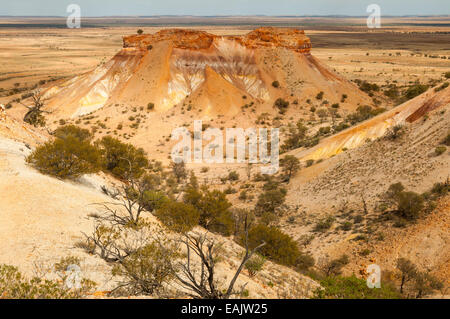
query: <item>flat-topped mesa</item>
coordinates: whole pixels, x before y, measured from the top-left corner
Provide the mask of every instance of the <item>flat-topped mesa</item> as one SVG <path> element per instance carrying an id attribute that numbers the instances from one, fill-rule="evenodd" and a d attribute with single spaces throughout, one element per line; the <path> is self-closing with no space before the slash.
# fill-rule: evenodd
<path id="1" fill-rule="evenodd" d="M 262 47 L 280 47 L 285 48 L 302 53 L 309 53 L 311 48 L 311 41 L 305 34 L 303 30 L 288 28 L 263 27 L 252 31 L 245 35 L 241 36 L 218 36 L 202 31 L 179 29 L 170 29 L 162 30 L 154 34 L 137 35 L 127 36 L 123 38 L 123 48 L 136 48 L 145 49 L 153 45 L 158 42 L 166 41 L 170 41 L 175 48 L 194 50 L 206 50 L 212 47 L 215 40 L 220 38 L 235 41 L 246 47 L 254 49 Z"/>

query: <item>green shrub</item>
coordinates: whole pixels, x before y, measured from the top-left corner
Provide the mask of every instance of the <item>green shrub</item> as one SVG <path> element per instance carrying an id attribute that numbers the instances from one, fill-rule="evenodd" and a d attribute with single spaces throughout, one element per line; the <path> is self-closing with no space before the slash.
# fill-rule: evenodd
<path id="1" fill-rule="evenodd" d="M 448 146 L 450 146 L 450 132 L 445 138 L 443 141 L 443 145 L 444 144 Z"/>
<path id="2" fill-rule="evenodd" d="M 228 176 L 228 180 L 231 181 L 238 181 L 239 179 L 239 174 L 235 171 L 233 171 L 229 173 Z"/>
<path id="3" fill-rule="evenodd" d="M 193 187 L 189 187 L 184 194 L 183 201 L 187 204 L 189 204 L 196 208 L 200 213 L 199 224 L 209 230 L 227 236 L 231 235 L 234 229 L 234 221 L 232 213 L 230 210 L 231 204 L 226 197 L 226 194 L 217 190 L 212 191 L 204 190 L 199 190 Z"/>
<path id="4" fill-rule="evenodd" d="M 347 231 L 351 230 L 351 229 L 353 225 L 351 222 L 344 222 L 341 227 L 342 230 Z"/>
<path id="5" fill-rule="evenodd" d="M 130 178 L 137 178 L 141 176 L 149 165 L 149 163 L 145 151 L 141 148 L 137 148 L 130 144 L 126 144 L 115 138 L 108 136 L 104 136 L 98 143 L 102 153 L 103 161 L 103 168 L 119 178 L 125 179 Z"/>
<path id="6" fill-rule="evenodd" d="M 444 183 L 435 183 L 432 188 L 431 191 L 433 194 L 438 194 L 436 195 L 442 196 L 446 194 L 450 191 L 450 183 L 446 182 Z"/>
<path id="7" fill-rule="evenodd" d="M 93 136 L 92 135 L 89 130 L 80 128 L 74 125 L 68 125 L 60 127 L 54 131 L 54 136 L 61 139 L 64 139 L 71 136 L 81 141 L 91 141 Z"/>
<path id="8" fill-rule="evenodd" d="M 48 142 L 43 145 L 36 148 L 31 155 L 27 157 L 27 161 L 42 173 L 65 179 L 72 178 L 76 178 L 84 174 L 94 173 L 98 171 L 100 167 L 100 153 L 98 149 L 92 145 L 89 140 L 81 140 L 73 135 L 68 135 L 63 138 L 56 138 L 53 142 Z"/>
<path id="9" fill-rule="evenodd" d="M 348 121 L 353 125 L 360 122 L 367 120 L 382 113 L 386 111 L 386 109 L 382 108 L 373 108 L 370 106 L 366 105 L 364 106 L 359 106 L 355 112 L 347 116 L 347 121 Z"/>
<path id="10" fill-rule="evenodd" d="M 279 98 L 275 101 L 274 106 L 280 110 L 280 112 L 285 112 L 289 106 L 289 102 L 281 98 Z"/>
<path id="11" fill-rule="evenodd" d="M 372 289 L 368 288 L 366 281 L 362 279 L 359 279 L 354 275 L 350 277 L 328 277 L 321 281 L 320 283 L 322 287 L 317 289 L 314 297 L 320 299 L 397 299 L 401 297 L 399 293 L 395 289 L 395 288 L 388 285 L 382 285 L 381 289 Z"/>
<path id="12" fill-rule="evenodd" d="M 170 229 L 180 233 L 184 233 L 188 232 L 197 225 L 199 224 L 200 216 L 200 212 L 191 205 L 183 203 L 178 202 L 171 200 L 164 204 L 157 210 L 155 214 L 162 223 Z"/>
<path id="13" fill-rule="evenodd" d="M 407 100 L 412 99 L 423 93 L 427 91 L 429 87 L 427 85 L 417 84 L 408 88 L 405 93 L 404 96 Z"/>
<path id="14" fill-rule="evenodd" d="M 260 224 L 250 229 L 248 236 L 249 247 L 253 249 L 264 242 L 266 243 L 259 251 L 260 254 L 278 263 L 289 266 L 295 266 L 295 265 L 300 254 L 297 244 L 291 237 L 275 227 L 270 227 Z"/>
<path id="15" fill-rule="evenodd" d="M 306 162 L 306 167 L 311 167 L 314 163 L 315 161 L 312 159 L 308 160 Z"/>
<path id="16" fill-rule="evenodd" d="M 342 272 L 342 268 L 348 264 L 349 264 L 349 259 L 347 255 L 342 255 L 340 258 L 334 259 L 328 262 L 327 262 L 321 266 L 321 270 L 323 271 L 326 276 L 337 276 L 341 274 Z"/>
<path id="17" fill-rule="evenodd" d="M 261 215 L 266 212 L 275 214 L 277 208 L 279 208 L 285 201 L 286 194 L 286 190 L 282 188 L 276 189 L 270 189 L 261 194 L 260 195 L 256 204 L 255 208 L 255 212 L 259 215 Z"/>
<path id="18" fill-rule="evenodd" d="M 380 89 L 378 85 L 374 83 L 370 83 L 366 81 L 363 81 L 358 83 L 360 89 L 365 92 L 367 93 L 371 93 L 373 91 L 379 91 L 379 89 Z"/>
<path id="19" fill-rule="evenodd" d="M 300 162 L 297 157 L 291 155 L 287 155 L 280 160 L 280 164 L 288 182 L 289 182 L 292 176 L 296 174 L 300 167 Z"/>
<path id="20" fill-rule="evenodd" d="M 439 156 L 445 153 L 447 149 L 445 146 L 438 146 L 437 148 L 436 146 L 435 152 L 436 156 Z"/>
<path id="21" fill-rule="evenodd" d="M 315 225 L 314 230 L 314 231 L 319 232 L 324 232 L 328 230 L 333 226 L 335 220 L 336 219 L 331 216 L 330 216 L 321 220 Z"/>
<path id="22" fill-rule="evenodd" d="M 324 96 L 324 92 L 322 91 L 320 92 L 316 95 L 316 99 L 318 100 L 322 100 Z"/>
<path id="23" fill-rule="evenodd" d="M 449 83 L 447 82 L 444 83 L 440 86 L 436 88 L 435 87 L 435 92 L 438 92 L 443 90 L 448 87 L 449 87 Z"/>
<path id="24" fill-rule="evenodd" d="M 112 269 L 112 275 L 120 278 L 121 280 L 118 287 L 117 292 L 122 292 L 123 295 L 157 295 L 164 289 L 164 285 L 172 280 L 174 276 L 172 265 L 174 260 L 179 256 L 175 247 L 164 247 L 159 243 L 153 242 L 131 253 Z"/>
<path id="25" fill-rule="evenodd" d="M 48 280 L 36 277 L 30 279 L 21 274 L 16 267 L 5 265 L 0 265 L 0 298 L 13 299 L 65 299 L 86 298 L 89 293 L 95 288 L 95 283 L 86 279 L 82 279 L 80 283 L 81 287 L 78 289 L 70 289 L 64 284 L 68 276 L 64 276 L 58 281 Z"/>
<path id="26" fill-rule="evenodd" d="M 403 135 L 404 131 L 404 127 L 401 125 L 396 125 L 394 126 L 388 130 L 387 135 L 388 138 L 392 140 L 396 140 L 397 139 L 401 136 Z"/>
<path id="27" fill-rule="evenodd" d="M 414 220 L 418 218 L 424 207 L 424 201 L 422 196 L 416 193 L 412 192 L 403 192 L 405 191 L 399 193 L 395 199 L 397 204 L 397 208 L 399 215 L 407 220 Z"/>
<path id="28" fill-rule="evenodd" d="M 256 276 L 257 273 L 262 270 L 263 267 L 265 262 L 265 257 L 258 254 L 256 254 L 252 256 L 252 258 L 246 262 L 245 267 L 247 270 L 251 278 L 252 277 Z"/>

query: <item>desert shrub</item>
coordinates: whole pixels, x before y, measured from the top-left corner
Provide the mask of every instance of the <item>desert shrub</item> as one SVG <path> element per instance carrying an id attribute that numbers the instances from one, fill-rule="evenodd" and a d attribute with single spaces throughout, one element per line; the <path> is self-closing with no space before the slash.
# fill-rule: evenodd
<path id="1" fill-rule="evenodd" d="M 445 138 L 443 141 L 443 145 L 444 144 L 448 146 L 450 146 L 450 132 Z"/>
<path id="2" fill-rule="evenodd" d="M 405 93 L 404 96 L 407 100 L 412 99 L 423 93 L 428 90 L 429 87 L 427 85 L 417 84 L 408 88 Z"/>
<path id="3" fill-rule="evenodd" d="M 396 140 L 398 138 L 403 135 L 404 131 L 404 127 L 401 125 L 396 125 L 394 126 L 388 130 L 387 135 L 388 138 L 392 140 Z"/>
<path id="4" fill-rule="evenodd" d="M 161 243 L 153 242 L 138 249 L 122 260 L 112 269 L 112 274 L 121 278 L 118 288 L 116 292 L 128 295 L 158 295 L 163 290 L 164 284 L 172 280 L 174 276 L 172 266 L 173 261 L 179 256 L 175 247 L 159 244 Z"/>
<path id="5" fill-rule="evenodd" d="M 199 190 L 193 187 L 189 187 L 184 194 L 183 201 L 187 204 L 189 204 L 196 208 L 200 213 L 199 224 L 209 230 L 227 236 L 232 234 L 234 227 L 234 222 L 232 213 L 230 210 L 231 204 L 226 197 L 226 194 L 217 190 L 212 191 L 204 190 Z"/>
<path id="6" fill-rule="evenodd" d="M 237 193 L 237 190 L 230 186 L 228 187 L 224 190 L 224 193 L 228 195 Z"/>
<path id="7" fill-rule="evenodd" d="M 335 220 L 336 219 L 331 216 L 329 216 L 325 218 L 317 222 L 317 223 L 314 228 L 314 231 L 319 232 L 324 232 L 330 229 L 333 225 Z"/>
<path id="8" fill-rule="evenodd" d="M 399 97 L 400 93 L 397 87 L 398 86 L 392 85 L 388 89 L 384 91 L 384 95 L 392 99 L 397 99 Z"/>
<path id="9" fill-rule="evenodd" d="M 103 163 L 103 168 L 111 173 L 115 176 L 123 179 L 140 177 L 149 165 L 149 163 L 145 151 L 141 148 L 137 148 L 130 144 L 126 144 L 115 138 L 108 136 L 104 136 L 98 143 L 102 153 Z"/>
<path id="10" fill-rule="evenodd" d="M 141 35 L 141 33 L 142 35 L 144 31 L 142 29 L 138 29 L 137 32 L 137 34 Z"/>
<path id="11" fill-rule="evenodd" d="M 300 271 L 301 272 L 305 272 L 315 265 L 315 261 L 313 257 L 309 254 L 305 253 L 300 253 L 297 258 L 295 265 L 296 270 Z"/>
<path id="12" fill-rule="evenodd" d="M 358 83 L 360 89 L 365 92 L 367 93 L 371 93 L 373 91 L 379 91 L 379 89 L 380 89 L 378 85 L 374 83 L 370 83 L 366 81 L 363 81 Z"/>
<path id="13" fill-rule="evenodd" d="M 69 134 L 62 138 L 57 137 L 54 141 L 48 142 L 43 145 L 38 147 L 27 157 L 27 161 L 42 173 L 64 179 L 71 178 L 76 178 L 84 174 L 94 173 L 98 171 L 100 167 L 100 152 L 95 146 L 91 145 L 90 141 L 85 139 L 83 140 L 73 135 Z"/>
<path id="14" fill-rule="evenodd" d="M 436 146 L 435 152 L 436 156 L 439 156 L 445 153 L 447 149 L 445 146 L 438 146 L 437 148 Z"/>
<path id="15" fill-rule="evenodd" d="M 399 194 L 405 190 L 405 188 L 401 182 L 397 183 L 391 184 L 386 193 L 386 197 L 390 200 L 394 200 L 395 202 L 395 199 Z"/>
<path id="16" fill-rule="evenodd" d="M 344 222 L 341 227 L 342 230 L 347 231 L 351 230 L 351 229 L 353 225 L 352 223 L 347 221 L 348 222 Z"/>
<path id="17" fill-rule="evenodd" d="M 438 92 L 443 90 L 448 87 L 449 87 L 449 83 L 447 82 L 444 83 L 440 86 L 435 88 L 435 92 Z"/>
<path id="18" fill-rule="evenodd" d="M 54 131 L 54 136 L 58 138 L 64 139 L 71 136 L 72 137 L 76 138 L 81 141 L 89 141 L 92 139 L 92 135 L 89 130 L 85 129 L 83 129 L 74 125 L 68 125 L 60 127 Z"/>
<path id="19" fill-rule="evenodd" d="M 443 282 L 438 279 L 427 272 L 419 272 L 415 275 L 414 280 L 414 289 L 416 293 L 416 298 L 423 298 L 431 294 L 435 291 L 437 290 L 441 290 L 444 286 Z"/>
<path id="20" fill-rule="evenodd" d="M 317 110 L 316 114 L 320 117 L 318 118 L 322 118 L 322 119 L 327 117 L 328 115 L 328 113 L 326 109 L 320 109 L 318 110 Z"/>
<path id="21" fill-rule="evenodd" d="M 48 280 L 37 277 L 31 278 L 32 279 L 26 277 L 15 267 L 7 265 L 0 265 L 0 286 L 1 298 L 14 299 L 65 299 L 86 298 L 89 293 L 95 288 L 95 283 L 86 279 L 82 279 L 80 283 L 81 287 L 77 288 L 69 289 L 65 284 L 67 277 L 63 276 L 60 280 Z"/>
<path id="22" fill-rule="evenodd" d="M 412 192 L 408 192 L 402 191 L 395 198 L 397 205 L 397 210 L 399 215 L 407 220 L 414 220 L 418 218 L 424 207 L 424 201 L 422 196 L 416 193 Z"/>
<path id="23" fill-rule="evenodd" d="M 201 169 L 201 173 L 207 173 L 209 170 L 209 168 L 207 167 L 202 167 Z"/>
<path id="24" fill-rule="evenodd" d="M 333 126 L 333 128 L 335 132 L 339 132 L 346 129 L 350 127 L 350 125 L 344 122 L 342 122 L 337 125 Z"/>
<path id="25" fill-rule="evenodd" d="M 324 92 L 322 91 L 320 92 L 316 95 L 316 99 L 318 100 L 322 100 L 324 96 Z"/>
<path id="26" fill-rule="evenodd" d="M 271 189 L 267 190 L 259 196 L 255 207 L 255 211 L 259 216 L 266 212 L 274 214 L 279 207 L 285 202 L 285 198 L 287 193 L 284 188 L 278 188 L 276 189 Z"/>
<path id="27" fill-rule="evenodd" d="M 450 184 L 448 180 L 447 182 L 441 183 L 439 182 L 434 184 L 431 190 L 432 193 L 438 195 L 438 196 L 442 196 L 446 194 L 450 191 Z"/>
<path id="28" fill-rule="evenodd" d="M 156 212 L 155 214 L 162 223 L 170 229 L 182 233 L 186 233 L 199 224 L 200 212 L 191 205 L 171 200 L 162 205 Z"/>
<path id="29" fill-rule="evenodd" d="M 330 261 L 326 262 L 320 267 L 323 272 L 327 277 L 330 276 L 337 276 L 341 274 L 342 272 L 342 268 L 346 266 L 349 262 L 349 259 L 347 255 L 342 255 L 340 258 L 334 259 Z"/>
<path id="30" fill-rule="evenodd" d="M 397 299 L 401 297 L 394 287 L 382 284 L 381 289 L 372 289 L 368 288 L 366 281 L 358 278 L 354 274 L 350 277 L 346 277 L 336 276 L 328 277 L 320 281 L 321 287 L 316 290 L 315 293 L 314 298 L 323 299 Z"/>
<path id="31" fill-rule="evenodd" d="M 278 98 L 274 103 L 274 107 L 278 108 L 280 111 L 281 112 L 285 112 L 289 106 L 289 102 L 281 98 Z"/>
<path id="32" fill-rule="evenodd" d="M 240 192 L 238 199 L 244 201 L 248 199 L 248 195 L 247 190 L 242 190 L 244 191 Z"/>
<path id="33" fill-rule="evenodd" d="M 171 164 L 172 172 L 176 178 L 177 179 L 177 183 L 179 183 L 187 178 L 188 174 L 186 167 L 184 162 L 183 161 L 179 163 L 172 162 Z"/>
<path id="34" fill-rule="evenodd" d="M 235 171 L 233 171 L 229 173 L 228 176 L 228 180 L 231 181 L 238 181 L 239 179 L 239 174 Z"/>
<path id="35" fill-rule="evenodd" d="M 307 127 L 300 121 L 298 121 L 295 126 L 290 125 L 289 129 L 288 136 L 285 142 L 282 147 L 282 150 L 285 151 L 297 148 L 303 146 L 303 141 L 305 140 L 307 131 L 308 131 Z"/>
<path id="36" fill-rule="evenodd" d="M 330 133 L 331 131 L 331 127 L 329 126 L 325 127 L 321 127 L 319 130 L 319 134 L 322 135 L 326 135 Z"/>
<path id="37" fill-rule="evenodd" d="M 280 86 L 280 85 L 279 81 L 274 81 L 273 80 L 272 85 L 274 88 L 279 88 Z"/>
<path id="38" fill-rule="evenodd" d="M 355 112 L 347 116 L 347 121 L 348 121 L 353 125 L 360 122 L 370 119 L 370 118 L 378 115 L 386 111 L 386 109 L 382 108 L 373 108 L 370 106 L 367 105 L 363 106 L 359 106 Z"/>
<path id="39" fill-rule="evenodd" d="M 285 175 L 288 182 L 290 181 L 291 177 L 297 173 L 300 167 L 300 162 L 297 157 L 291 155 L 287 155 L 280 160 L 280 165 L 282 168 L 282 170 Z"/>
<path id="40" fill-rule="evenodd" d="M 254 277 L 260 271 L 261 271 L 265 263 L 265 257 L 258 254 L 255 254 L 246 262 L 245 267 L 247 270 L 250 276 L 250 277 Z"/>
<path id="41" fill-rule="evenodd" d="M 335 103 L 330 106 L 333 108 L 337 109 L 341 106 L 340 105 L 339 103 Z"/>
<path id="42" fill-rule="evenodd" d="M 308 160 L 306 162 L 306 167 L 311 167 L 314 163 L 315 161 L 312 159 Z"/>
<path id="43" fill-rule="evenodd" d="M 140 203 L 146 211 L 151 212 L 155 211 L 155 210 L 159 209 L 166 204 L 169 200 L 166 195 L 162 192 L 157 190 L 148 189 L 144 189 L 142 193 L 141 199 L 141 203 Z"/>
<path id="44" fill-rule="evenodd" d="M 400 293 L 403 293 L 405 285 L 410 281 L 413 280 L 417 273 L 417 268 L 410 260 L 403 258 L 398 258 L 396 266 L 398 270 L 399 270 L 401 274 L 400 279 L 401 280 L 400 285 Z"/>
<path id="45" fill-rule="evenodd" d="M 440 280 L 433 276 L 427 271 L 423 272 L 419 271 L 416 265 L 415 265 L 409 260 L 405 258 L 398 258 L 396 266 L 400 273 L 400 293 L 404 293 L 406 289 L 410 292 L 414 292 L 417 298 L 423 298 L 437 290 L 441 290 L 444 285 Z"/>
<path id="46" fill-rule="evenodd" d="M 155 105 L 153 104 L 155 103 L 148 103 L 147 108 L 147 110 L 151 111 L 154 110 Z"/>
<path id="47" fill-rule="evenodd" d="M 447 72 L 444 74 L 445 78 L 450 79 L 450 72 Z"/>
<path id="48" fill-rule="evenodd" d="M 289 266 L 295 266 L 297 259 L 300 254 L 300 252 L 296 243 L 291 237 L 275 227 L 270 227 L 260 224 L 250 229 L 248 235 L 249 247 L 254 248 L 264 242 L 267 243 L 260 249 L 259 253 L 268 258 L 278 263 Z"/>

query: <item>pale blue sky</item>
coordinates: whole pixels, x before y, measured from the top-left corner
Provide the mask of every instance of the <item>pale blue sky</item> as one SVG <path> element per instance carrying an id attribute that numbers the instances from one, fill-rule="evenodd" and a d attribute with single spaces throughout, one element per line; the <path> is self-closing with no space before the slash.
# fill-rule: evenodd
<path id="1" fill-rule="evenodd" d="M 366 15 L 366 7 L 373 3 L 380 5 L 383 15 L 450 15 L 450 0 L 310 0 L 177 0 L 0 0 L 0 15 L 39 16 L 66 16 L 66 8 L 68 4 L 74 3 L 80 5 L 83 16 L 138 15 L 142 16 L 161 15 L 360 15 Z"/>

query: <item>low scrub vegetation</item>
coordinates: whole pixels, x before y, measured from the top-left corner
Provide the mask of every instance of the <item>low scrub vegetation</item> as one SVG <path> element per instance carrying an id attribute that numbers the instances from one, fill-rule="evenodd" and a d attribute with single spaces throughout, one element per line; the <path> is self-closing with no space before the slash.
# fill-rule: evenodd
<path id="1" fill-rule="evenodd" d="M 122 179 L 136 178 L 142 175 L 149 164 L 146 154 L 142 149 L 135 148 L 133 145 L 124 143 L 117 139 L 107 136 L 96 142 L 92 142 L 92 136 L 89 131 L 73 125 L 69 125 L 58 128 L 54 133 L 54 140 L 37 147 L 27 159 L 27 161 L 42 173 L 54 176 L 63 179 L 71 179 L 76 178 L 84 174 L 95 173 L 102 169 L 111 173 L 115 176 Z"/>
<path id="2" fill-rule="evenodd" d="M 100 152 L 91 142 L 91 137 L 87 131 L 72 127 L 60 130 L 56 132 L 56 137 L 54 140 L 36 148 L 36 150 L 27 158 L 27 162 L 31 164 L 41 172 L 50 175 L 63 179 L 70 178 L 76 178 L 84 174 L 94 173 L 100 170 L 101 164 L 101 156 Z"/>
<path id="3" fill-rule="evenodd" d="M 322 288 L 318 288 L 315 293 L 315 298 L 320 299 L 397 299 L 401 297 L 394 287 L 387 285 L 382 285 L 381 289 L 372 289 L 368 288 L 366 281 L 362 279 L 360 279 L 353 275 L 349 277 L 335 276 L 328 277 L 320 281 Z"/>
<path id="4" fill-rule="evenodd" d="M 0 290 L 1 294 L 0 298 L 15 299 L 66 299 L 85 298 L 92 292 L 96 285 L 94 282 L 86 279 L 81 279 L 78 287 L 69 288 L 66 284 L 67 276 L 69 275 L 64 275 L 57 280 L 50 280 L 40 277 L 29 278 L 23 275 L 16 267 L 7 265 L 0 265 Z"/>

